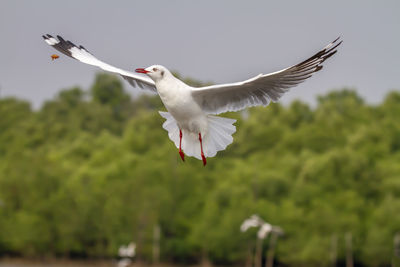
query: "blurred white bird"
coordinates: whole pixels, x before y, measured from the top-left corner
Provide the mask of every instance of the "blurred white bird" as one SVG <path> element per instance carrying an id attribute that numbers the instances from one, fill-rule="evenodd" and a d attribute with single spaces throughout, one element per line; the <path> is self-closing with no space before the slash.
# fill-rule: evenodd
<path id="1" fill-rule="evenodd" d="M 268 223 L 264 223 L 260 228 L 257 234 L 257 237 L 260 239 L 265 239 L 267 236 L 272 230 L 272 226 Z"/>
<path id="2" fill-rule="evenodd" d="M 252 215 L 241 224 L 240 228 L 241 232 L 244 232 L 248 230 L 249 228 L 253 227 L 257 227 L 261 226 L 264 222 L 258 215 Z"/>
<path id="3" fill-rule="evenodd" d="M 144 77 L 112 66 L 97 59 L 82 46 L 77 46 L 59 36 L 55 38 L 49 34 L 42 36 L 48 44 L 64 54 L 87 64 L 97 66 L 107 71 L 119 74 L 133 86 L 149 89 L 158 93 L 168 112 L 159 112 L 166 120 L 162 127 L 167 130 L 169 137 L 179 149 L 179 154 L 184 162 L 184 153 L 202 160 L 206 166 L 206 157 L 214 157 L 218 151 L 225 150 L 227 146 L 233 142 L 232 134 L 237 130 L 234 124 L 236 120 L 219 117 L 214 115 L 230 111 L 237 111 L 254 106 L 266 106 L 271 102 L 277 102 L 283 94 L 293 87 L 303 82 L 322 68 L 322 63 L 337 52 L 336 48 L 342 43 L 338 38 L 314 55 L 300 63 L 279 71 L 268 74 L 260 74 L 250 79 L 240 82 L 194 88 L 174 77 L 168 69 L 160 65 L 154 65 L 147 68 L 137 68 L 136 72 L 145 74 L 149 77 Z"/>
<path id="4" fill-rule="evenodd" d="M 260 239 L 265 239 L 271 231 L 279 235 L 283 235 L 283 231 L 280 227 L 276 226 L 273 226 L 270 224 L 266 222 L 257 215 L 252 215 L 241 224 L 240 228 L 241 232 L 246 232 L 249 228 L 254 227 L 260 227 L 259 231 L 257 233 L 257 237 Z"/>
<path id="5" fill-rule="evenodd" d="M 280 227 L 276 226 L 272 226 L 272 225 L 268 223 L 263 223 L 265 224 L 262 224 L 257 234 L 257 237 L 260 239 L 265 239 L 268 235 L 270 233 L 274 233 L 278 235 L 278 236 L 283 235 L 283 231 Z"/>
<path id="6" fill-rule="evenodd" d="M 119 256 L 124 258 L 125 257 L 129 257 L 131 258 L 135 256 L 136 244 L 132 242 L 127 245 L 129 246 L 120 246 L 119 251 L 118 249 L 118 254 Z"/>

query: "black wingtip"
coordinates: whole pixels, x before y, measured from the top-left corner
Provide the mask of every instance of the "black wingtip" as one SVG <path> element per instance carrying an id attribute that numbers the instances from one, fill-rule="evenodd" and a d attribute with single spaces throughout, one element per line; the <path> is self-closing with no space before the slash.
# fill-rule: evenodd
<path id="1" fill-rule="evenodd" d="M 342 42 L 343 41 L 340 42 L 336 44 L 332 47 L 327 50 L 326 53 L 330 53 L 330 52 L 335 50 L 335 52 L 337 48 Z"/>
<path id="2" fill-rule="evenodd" d="M 58 40 L 62 42 L 66 42 L 65 41 L 60 35 L 57 35 Z"/>
<path id="3" fill-rule="evenodd" d="M 338 41 L 341 37 L 340 35 L 331 43 L 334 43 Z"/>
<path id="4" fill-rule="evenodd" d="M 324 57 L 323 61 L 324 61 L 332 56 L 337 53 L 337 50 L 333 50 L 335 51 L 331 52 L 325 56 Z"/>

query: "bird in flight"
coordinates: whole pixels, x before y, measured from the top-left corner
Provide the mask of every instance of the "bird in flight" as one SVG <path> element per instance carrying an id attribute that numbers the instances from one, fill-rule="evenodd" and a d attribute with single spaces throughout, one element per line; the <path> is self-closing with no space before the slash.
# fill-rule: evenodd
<path id="1" fill-rule="evenodd" d="M 339 37 L 311 57 L 297 64 L 279 71 L 267 74 L 260 74 L 245 81 L 201 87 L 191 87 L 175 77 L 168 69 L 160 65 L 155 65 L 145 68 L 137 68 L 135 73 L 117 68 L 98 59 L 82 46 L 78 46 L 69 41 L 64 40 L 61 36 L 54 37 L 48 34 L 42 36 L 46 43 L 66 55 L 84 63 L 96 66 L 106 71 L 119 74 L 133 86 L 154 91 L 159 95 L 168 112 L 159 112 L 166 120 L 163 124 L 163 128 L 168 132 L 168 136 L 179 150 L 179 154 L 183 162 L 185 154 L 203 161 L 204 167 L 207 162 L 206 158 L 215 156 L 218 151 L 225 150 L 227 146 L 233 142 L 232 134 L 237 130 L 234 124 L 237 120 L 216 116 L 215 115 L 226 112 L 232 112 L 255 106 L 266 106 L 271 102 L 277 102 L 283 94 L 293 87 L 303 82 L 312 76 L 312 74 L 322 69 L 322 63 L 337 52 L 337 48 L 342 42 Z"/>

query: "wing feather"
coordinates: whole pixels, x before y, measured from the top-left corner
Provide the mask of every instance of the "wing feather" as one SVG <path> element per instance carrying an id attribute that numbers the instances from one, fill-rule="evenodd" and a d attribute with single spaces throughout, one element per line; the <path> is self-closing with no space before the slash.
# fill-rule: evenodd
<path id="1" fill-rule="evenodd" d="M 81 45 L 77 46 L 70 41 L 64 40 L 61 36 L 57 35 L 57 39 L 49 34 L 47 34 L 42 36 L 46 42 L 48 44 L 60 52 L 64 54 L 81 62 L 91 65 L 96 66 L 106 71 L 119 74 L 126 80 L 134 87 L 138 87 L 142 89 L 148 89 L 156 92 L 155 84 L 150 78 L 141 76 L 134 73 L 117 68 L 102 61 L 93 56 L 88 50 Z"/>
<path id="2" fill-rule="evenodd" d="M 206 113 L 211 114 L 217 114 L 230 111 L 237 111 L 248 107 L 261 105 L 266 106 L 271 102 L 277 102 L 283 94 L 292 87 L 296 86 L 312 76 L 316 72 L 322 69 L 322 63 L 337 52 L 337 48 L 342 42 L 339 37 L 332 42 L 320 51 L 302 62 L 288 68 L 268 74 L 261 74 L 245 81 L 233 83 L 194 88 L 192 92 L 193 97 Z"/>

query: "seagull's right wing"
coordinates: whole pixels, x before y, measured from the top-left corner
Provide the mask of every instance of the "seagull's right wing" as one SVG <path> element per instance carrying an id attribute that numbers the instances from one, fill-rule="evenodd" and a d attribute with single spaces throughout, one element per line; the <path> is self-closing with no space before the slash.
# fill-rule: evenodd
<path id="1" fill-rule="evenodd" d="M 134 73 L 117 68 L 106 63 L 100 60 L 95 57 L 90 53 L 82 46 L 77 46 L 69 41 L 65 41 L 61 36 L 57 36 L 57 38 L 55 38 L 49 34 L 45 35 L 42 35 L 47 44 L 53 47 L 62 53 L 79 61 L 87 64 L 99 67 L 102 69 L 110 72 L 119 74 L 133 86 L 135 87 L 137 86 L 143 89 L 149 89 L 157 93 L 154 82 L 150 78 L 138 75 Z"/>
<path id="2" fill-rule="evenodd" d="M 261 74 L 253 78 L 241 82 L 209 86 L 197 88 L 193 88 L 192 95 L 195 100 L 207 114 L 217 114 L 230 111 L 238 111 L 248 107 L 261 105 L 266 106 L 271 102 L 276 102 L 286 92 L 291 88 L 303 82 L 310 77 L 316 72 L 322 69 L 322 63 L 337 52 L 336 48 L 342 43 L 338 38 L 324 48 L 313 56 L 302 62 L 291 67 L 273 73 L 265 74 Z"/>

